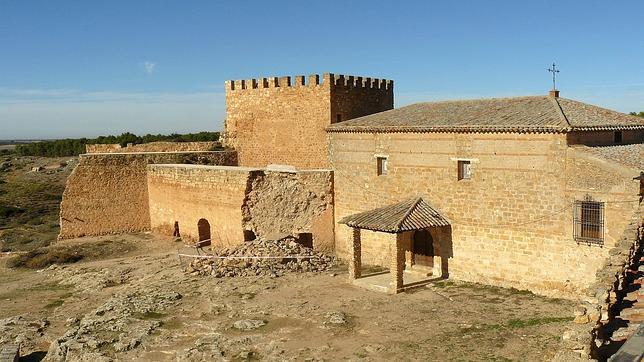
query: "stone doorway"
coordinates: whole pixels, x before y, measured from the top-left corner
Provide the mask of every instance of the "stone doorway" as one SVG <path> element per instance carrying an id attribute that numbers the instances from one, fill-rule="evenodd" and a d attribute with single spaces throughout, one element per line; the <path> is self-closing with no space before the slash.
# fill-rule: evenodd
<path id="1" fill-rule="evenodd" d="M 434 256 L 433 239 L 428 229 L 424 229 L 414 231 L 412 243 L 412 265 L 423 268 L 433 268 L 434 260 Z"/>
<path id="2" fill-rule="evenodd" d="M 210 240 L 211 238 L 211 232 L 210 225 L 208 221 L 208 220 L 201 218 L 198 222 L 198 229 L 199 241 Z"/>

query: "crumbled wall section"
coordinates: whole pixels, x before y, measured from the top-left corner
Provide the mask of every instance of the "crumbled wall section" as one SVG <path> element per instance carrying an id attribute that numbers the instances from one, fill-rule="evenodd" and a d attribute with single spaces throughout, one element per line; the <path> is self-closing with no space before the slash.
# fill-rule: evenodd
<path id="1" fill-rule="evenodd" d="M 244 241 L 244 230 L 253 231 L 257 237 L 265 237 L 282 233 L 296 236 L 300 233 L 312 233 L 314 249 L 333 251 L 333 214 L 332 171 L 300 171 L 296 173 L 269 171 L 240 167 L 222 167 L 187 165 L 149 165 L 148 170 L 148 183 L 151 227 L 153 231 L 166 235 L 173 235 L 175 221 L 179 224 L 182 239 L 194 241 L 199 237 L 197 224 L 201 218 L 207 220 L 211 231 L 212 244 L 217 247 L 233 246 Z"/>
<path id="2" fill-rule="evenodd" d="M 278 233 L 289 234 L 297 237 L 299 233 L 311 233 L 313 238 L 313 245 L 317 250 L 332 251 L 334 242 L 332 213 L 333 197 L 333 179 L 331 171 L 300 171 L 296 173 L 263 171 L 256 171 L 251 173 L 251 177 L 249 181 L 249 191 L 242 207 L 244 229 L 253 231 L 256 236 L 263 237 Z"/>
<path id="3" fill-rule="evenodd" d="M 211 141 L 213 142 L 153 142 L 141 144 L 128 144 L 125 148 L 119 144 L 86 144 L 86 153 L 123 153 L 146 152 L 178 152 L 201 151 L 211 151 L 221 146 L 219 142 Z"/>
<path id="4" fill-rule="evenodd" d="M 228 164 L 237 162 L 235 152 L 174 152 L 172 153 L 136 153 L 90 154 L 81 155 L 79 163 L 68 179 L 61 203 L 60 220 L 61 229 L 59 235 L 60 239 L 116 233 L 145 231 L 150 229 L 150 223 L 148 203 L 147 172 L 146 168 L 148 164 L 161 163 L 191 163 Z"/>

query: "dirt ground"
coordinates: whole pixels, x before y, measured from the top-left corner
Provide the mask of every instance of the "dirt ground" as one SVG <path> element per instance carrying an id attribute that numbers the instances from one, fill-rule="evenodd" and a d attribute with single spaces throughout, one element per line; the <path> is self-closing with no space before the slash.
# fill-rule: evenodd
<path id="1" fill-rule="evenodd" d="M 125 360 L 242 360 L 257 359 L 280 360 L 427 360 L 476 361 L 549 360 L 554 354 L 566 325 L 571 322 L 572 302 L 538 297 L 528 293 L 467 283 L 441 282 L 395 296 L 365 290 L 349 285 L 344 267 L 340 266 L 334 272 L 291 274 L 279 278 L 259 277 L 220 278 L 191 276 L 182 271 L 176 253 L 177 243 L 145 235 L 126 235 L 68 241 L 64 243 L 89 244 L 114 240 L 131 243 L 137 246 L 124 254 L 111 255 L 108 246 L 105 260 L 83 261 L 74 264 L 50 267 L 43 270 L 8 269 L 5 265 L 7 257 L 0 258 L 0 330 L 3 342 L 9 339 L 23 341 L 22 353 L 41 357 L 49 350 L 48 360 L 112 359 Z"/>
<path id="2" fill-rule="evenodd" d="M 0 204 L 19 207 L 22 211 L 4 218 L 0 239 L 6 252 L 0 254 L 0 343 L 20 342 L 24 360 L 148 360 L 152 361 L 249 360 L 346 360 L 535 361 L 551 359 L 560 345 L 562 333 L 570 326 L 574 302 L 538 297 L 526 292 L 451 281 L 442 281 L 394 296 L 361 289 L 347 283 L 346 265 L 321 273 L 293 273 L 277 278 L 267 276 L 227 278 L 193 276 L 183 271 L 177 256 L 178 243 L 148 234 L 124 235 L 68 240 L 52 245 L 83 257 L 60 259 L 75 263 L 61 265 L 55 264 L 37 269 L 7 267 L 17 251 L 38 250 L 54 241 L 57 230 L 57 201 L 70 168 L 38 173 L 27 172 L 37 163 L 48 164 L 58 160 L 46 159 L 14 160 L 10 169 L 0 176 L 4 181 Z M 17 229 L 24 238 L 7 241 L 7 235 L 14 235 Z M 6 185 L 19 185 L 19 190 Z"/>

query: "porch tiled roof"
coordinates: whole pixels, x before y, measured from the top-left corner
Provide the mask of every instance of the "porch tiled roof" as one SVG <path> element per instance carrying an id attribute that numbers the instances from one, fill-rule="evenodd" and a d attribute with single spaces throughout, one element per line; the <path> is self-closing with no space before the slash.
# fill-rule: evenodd
<path id="1" fill-rule="evenodd" d="M 348 216 L 338 222 L 351 227 L 391 233 L 396 233 L 422 229 L 430 227 L 450 226 L 450 221 L 421 197 L 414 197 L 397 203 Z"/>

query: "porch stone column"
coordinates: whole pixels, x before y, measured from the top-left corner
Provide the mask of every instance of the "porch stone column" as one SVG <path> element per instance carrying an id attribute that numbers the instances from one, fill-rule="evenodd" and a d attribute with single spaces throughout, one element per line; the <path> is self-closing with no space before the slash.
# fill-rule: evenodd
<path id="1" fill-rule="evenodd" d="M 405 264 L 405 257 L 404 238 L 402 233 L 398 233 L 393 243 L 391 243 L 391 262 L 390 273 L 392 277 L 392 281 L 390 289 L 390 294 L 396 294 L 402 291 L 403 285 L 403 275 Z"/>
<path id="2" fill-rule="evenodd" d="M 349 245 L 349 279 L 353 280 L 357 279 L 361 277 L 361 230 L 358 228 L 353 228 L 352 231 L 353 231 L 352 236 L 351 245 Z"/>

